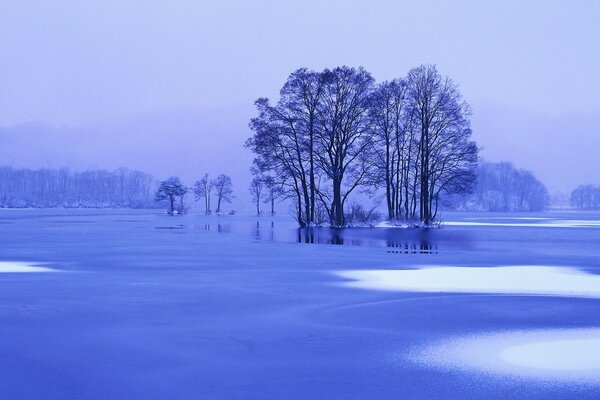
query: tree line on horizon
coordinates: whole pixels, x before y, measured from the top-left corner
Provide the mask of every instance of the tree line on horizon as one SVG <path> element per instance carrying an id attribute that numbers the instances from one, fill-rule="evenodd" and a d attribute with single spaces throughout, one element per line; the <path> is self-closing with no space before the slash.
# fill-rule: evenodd
<path id="1" fill-rule="evenodd" d="M 0 208 L 48 208 L 52 207 L 75 208 L 144 208 L 155 207 L 154 192 L 156 181 L 149 173 L 121 168 L 112 171 L 100 170 L 91 170 L 78 172 L 65 168 L 57 169 L 43 168 L 34 170 L 25 168 L 20 169 L 6 166 L 0 166 Z"/>
<path id="2" fill-rule="evenodd" d="M 571 193 L 570 197 L 570 201 L 571 207 L 581 210 L 600 210 L 600 185 L 586 184 L 588 185 L 580 185 L 574 189 Z"/>
<path id="3" fill-rule="evenodd" d="M 478 149 L 471 137 L 470 110 L 453 81 L 440 75 L 435 66 L 423 65 L 409 71 L 406 76 L 377 84 L 369 72 L 363 69 L 344 66 L 317 72 L 302 67 L 292 73 L 282 87 L 278 101 L 273 104 L 266 97 L 255 101 L 258 115 L 251 120 L 250 127 L 253 133 L 245 145 L 255 153 L 253 170 L 258 174 L 271 177 L 278 185 L 282 198 L 293 200 L 295 218 L 300 226 L 318 225 L 325 222 L 334 227 L 344 227 L 348 221 L 348 200 L 359 191 L 371 195 L 384 191 L 387 219 L 394 221 L 410 221 L 428 225 L 435 221 L 444 196 L 469 192 L 475 183 Z"/>
<path id="4" fill-rule="evenodd" d="M 531 171 L 516 168 L 511 162 L 494 162 L 480 161 L 475 172 L 477 179 L 471 193 L 448 197 L 447 208 L 464 211 L 498 211 L 502 212 L 513 211 L 541 211 L 547 208 L 550 202 L 550 197 L 546 186 L 536 178 Z"/>

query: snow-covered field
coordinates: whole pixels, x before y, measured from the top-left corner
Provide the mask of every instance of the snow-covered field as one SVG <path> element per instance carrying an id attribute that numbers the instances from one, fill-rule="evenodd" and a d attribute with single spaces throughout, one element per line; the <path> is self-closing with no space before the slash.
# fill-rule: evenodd
<path id="1" fill-rule="evenodd" d="M 212 216 L 190 215 L 170 217 L 153 211 L 45 210 L 0 210 L 0 398 L 14 399 L 492 399 L 598 398 L 600 391 L 600 298 L 600 215 L 587 213 L 505 214 L 445 214 L 445 228 L 426 230 L 387 228 L 344 230 L 296 230 L 287 217 Z"/>

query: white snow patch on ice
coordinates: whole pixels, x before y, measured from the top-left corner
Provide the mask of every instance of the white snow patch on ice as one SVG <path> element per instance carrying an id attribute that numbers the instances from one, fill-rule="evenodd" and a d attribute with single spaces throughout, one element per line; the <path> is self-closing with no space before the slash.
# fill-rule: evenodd
<path id="1" fill-rule="evenodd" d="M 333 272 L 337 275 L 349 280 L 340 284 L 344 286 L 356 288 L 389 291 L 465 293 L 487 293 L 568 296 L 600 298 L 600 276 L 586 273 L 574 268 L 562 267 L 538 266 L 471 267 L 437 266 L 425 266 L 418 269 L 400 270 L 352 270 Z"/>
<path id="2" fill-rule="evenodd" d="M 459 221 L 452 221 L 444 222 L 443 225 L 448 226 L 487 226 L 510 227 L 515 227 L 560 228 L 600 228 L 600 220 L 548 220 L 545 222 L 534 223 L 528 222 L 508 222 L 504 223 L 498 222 L 481 222 Z"/>
<path id="3" fill-rule="evenodd" d="M 595 328 L 587 329 L 558 329 L 519 331 L 511 331 L 459 337 L 415 349 L 402 357 L 422 365 L 467 371 L 471 372 L 476 371 L 500 375 L 556 381 L 565 381 L 600 382 L 600 329 Z"/>
<path id="4" fill-rule="evenodd" d="M 547 217 L 517 217 L 508 216 L 504 217 L 485 217 L 486 220 L 540 220 L 538 221 L 545 220 L 553 220 L 553 218 Z M 471 217 L 469 218 L 464 218 L 467 220 L 481 220 L 481 217 Z"/>
<path id="5" fill-rule="evenodd" d="M 377 228 L 408 228 L 409 226 L 408 224 L 391 222 L 392 221 L 381 221 L 374 226 Z"/>
<path id="6" fill-rule="evenodd" d="M 24 262 L 5 262 L 0 262 L 0 273 L 24 273 L 47 272 L 55 272 L 59 270 Z"/>
<path id="7" fill-rule="evenodd" d="M 508 219 L 521 220 L 551 220 L 551 218 L 545 217 L 511 217 Z M 493 217 L 489 219 L 507 219 L 504 217 Z"/>

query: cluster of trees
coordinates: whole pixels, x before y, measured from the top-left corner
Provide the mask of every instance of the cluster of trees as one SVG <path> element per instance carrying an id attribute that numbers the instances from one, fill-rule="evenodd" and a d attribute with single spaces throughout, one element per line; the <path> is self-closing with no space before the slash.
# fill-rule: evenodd
<path id="1" fill-rule="evenodd" d="M 203 200 L 205 207 L 205 214 L 211 214 L 211 192 L 216 195 L 217 202 L 216 213 L 220 213 L 222 204 L 225 203 L 231 203 L 233 196 L 233 187 L 231 178 L 227 175 L 221 174 L 214 179 L 209 179 L 209 175 L 205 174 L 201 179 L 195 182 L 193 190 L 195 195 L 195 200 L 198 201 Z"/>
<path id="2" fill-rule="evenodd" d="M 230 203 L 233 197 L 233 187 L 231 178 L 223 173 L 214 179 L 210 179 L 207 173 L 201 179 L 195 182 L 192 188 L 186 187 L 178 177 L 171 177 L 161 182 L 155 194 L 156 201 L 166 201 L 168 204 L 168 211 L 170 214 L 183 213 L 187 210 L 184 203 L 184 198 L 189 190 L 193 191 L 196 201 L 203 201 L 206 215 L 211 214 L 211 199 L 214 193 L 217 201 L 216 213 L 222 213 L 221 207 L 225 203 Z"/>
<path id="3" fill-rule="evenodd" d="M 600 186 L 596 186 L 589 184 L 587 185 L 581 185 L 572 191 L 570 198 L 570 202 L 572 207 L 576 209 L 585 210 L 600 210 Z"/>
<path id="4" fill-rule="evenodd" d="M 350 196 L 359 189 L 374 195 L 383 189 L 386 201 L 387 217 L 391 220 L 419 220 L 426 226 L 435 220 L 442 195 L 468 192 L 474 184 L 478 150 L 472 139 L 469 119 L 470 111 L 452 80 L 439 74 L 435 66 L 418 66 L 405 77 L 377 84 L 367 71 L 344 66 L 317 72 L 302 68 L 292 73 L 281 90 L 279 102 L 272 104 L 265 98 L 256 100 L 258 115 L 249 122 L 254 135 L 245 143 L 255 154 L 256 173 L 273 179 L 282 197 L 294 199 L 296 219 L 301 226 L 315 225 L 327 220 L 332 227 L 343 227 L 346 223 L 345 207 Z"/>
<path id="5" fill-rule="evenodd" d="M 112 208 L 143 208 L 156 206 L 153 195 L 157 182 L 151 175 L 143 172 L 121 168 L 114 171 L 98 170 L 75 172 L 68 169 L 17 169 L 5 166 L 0 168 L 0 207 L 84 207 L 97 208 L 101 207 Z"/>
<path id="6" fill-rule="evenodd" d="M 450 207 L 465 210 L 490 211 L 540 211 L 549 206 L 549 196 L 547 188 L 534 175 L 531 171 L 516 168 L 509 162 L 492 163 L 488 162 L 480 162 L 476 171 L 477 182 L 471 194 L 458 198 L 454 198 Z"/>
<path id="7" fill-rule="evenodd" d="M 260 207 L 261 201 L 270 205 L 270 215 L 275 215 L 275 201 L 281 196 L 282 192 L 280 184 L 273 176 L 264 174 L 252 168 L 252 170 L 254 177 L 250 183 L 249 187 L 249 191 L 256 210 L 257 215 L 261 215 L 261 211 Z"/>

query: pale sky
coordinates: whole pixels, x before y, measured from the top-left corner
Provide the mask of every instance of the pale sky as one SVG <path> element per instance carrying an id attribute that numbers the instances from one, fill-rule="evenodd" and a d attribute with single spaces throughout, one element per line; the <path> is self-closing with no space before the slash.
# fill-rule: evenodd
<path id="1" fill-rule="evenodd" d="M 493 160 L 507 159 L 532 170 L 552 189 L 568 191 L 578 183 L 599 183 L 600 113 L 600 1 L 464 1 L 460 2 L 340 1 L 127 1 L 1 0 L 0 5 L 0 127 L 10 133 L 21 124 L 50 127 L 57 142 L 76 134 L 91 142 L 117 147 L 136 143 L 149 160 L 156 159 L 164 141 L 186 141 L 184 146 L 169 148 L 188 167 L 164 166 L 164 173 L 178 173 L 190 177 L 200 175 L 200 169 L 228 169 L 232 160 L 245 163 L 252 158 L 241 146 L 250 133 L 247 127 L 254 99 L 264 96 L 275 97 L 290 72 L 304 66 L 318 70 L 339 65 L 364 66 L 379 81 L 405 75 L 409 69 L 423 63 L 437 64 L 439 71 L 455 80 L 473 109 L 474 138 L 485 148 L 481 156 Z M 162 170 L 150 163 L 94 146 L 92 152 L 79 155 L 85 162 L 74 167 L 124 165 L 141 167 L 161 176 Z M 196 125 L 185 127 L 185 138 L 180 138 L 181 124 L 165 124 L 164 131 L 146 133 L 155 118 L 173 119 L 183 114 Z M 7 147 L 1 147 L 0 157 L 36 164 L 36 154 L 19 157 Z M 58 153 L 53 159 L 51 147 L 43 159 L 65 164 L 71 161 Z M 244 174 L 249 165 L 240 165 L 230 174 Z M 188 160 L 198 160 L 190 173 Z"/>

